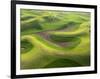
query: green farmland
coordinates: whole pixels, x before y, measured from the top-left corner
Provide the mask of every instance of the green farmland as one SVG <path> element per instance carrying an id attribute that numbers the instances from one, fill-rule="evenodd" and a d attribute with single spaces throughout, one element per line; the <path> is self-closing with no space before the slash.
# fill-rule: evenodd
<path id="1" fill-rule="evenodd" d="M 90 13 L 86 12 L 78 12 L 72 11 L 74 12 L 68 11 L 53 11 L 41 10 L 25 9 L 21 9 L 20 12 L 20 19 L 21 25 L 20 23 L 21 33 L 21 40 L 20 38 L 21 48 L 20 56 L 21 66 L 20 64 L 21 69 L 30 69 L 49 68 L 53 68 L 70 67 L 75 67 L 90 66 L 90 22 L 91 16 L 90 18 Z"/>

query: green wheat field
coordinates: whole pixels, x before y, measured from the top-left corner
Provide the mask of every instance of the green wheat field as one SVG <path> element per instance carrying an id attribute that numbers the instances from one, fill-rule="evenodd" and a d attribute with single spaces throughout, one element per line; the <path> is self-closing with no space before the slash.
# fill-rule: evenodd
<path id="1" fill-rule="evenodd" d="M 44 10 L 26 9 L 20 9 L 20 19 L 21 25 L 20 23 L 21 33 L 20 38 L 21 36 L 20 42 L 21 46 L 20 59 L 20 65 L 21 69 L 33 69 L 54 68 L 75 67 L 79 67 L 90 66 L 90 18 L 91 20 L 90 14 L 89 12 L 85 12 L 69 11 L 62 11 Z"/>

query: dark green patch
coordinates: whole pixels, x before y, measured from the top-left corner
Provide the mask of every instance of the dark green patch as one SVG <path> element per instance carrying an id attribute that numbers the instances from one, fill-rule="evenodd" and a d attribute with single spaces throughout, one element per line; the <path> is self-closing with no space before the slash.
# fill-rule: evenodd
<path id="1" fill-rule="evenodd" d="M 52 62 L 45 66 L 45 68 L 51 68 L 64 67 L 72 67 L 83 66 L 78 63 L 74 61 L 67 59 L 59 59 L 57 60 L 56 60 Z"/>
<path id="2" fill-rule="evenodd" d="M 21 53 L 26 53 L 30 51 L 34 46 L 29 42 L 26 40 L 22 40 L 21 43 Z"/>

